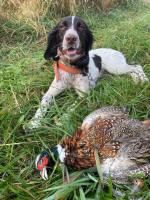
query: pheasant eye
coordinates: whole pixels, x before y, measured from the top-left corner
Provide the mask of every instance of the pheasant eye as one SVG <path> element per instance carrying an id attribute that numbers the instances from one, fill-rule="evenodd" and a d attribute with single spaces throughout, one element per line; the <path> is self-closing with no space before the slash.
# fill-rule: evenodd
<path id="1" fill-rule="evenodd" d="M 82 22 L 78 22 L 77 25 L 77 29 L 80 31 L 82 31 L 84 28 L 82 24 L 80 23 Z"/>
<path id="2" fill-rule="evenodd" d="M 43 158 L 39 161 L 40 165 L 42 165 L 43 161 Z"/>
<path id="3" fill-rule="evenodd" d="M 59 27 L 61 31 L 65 31 L 68 27 L 68 25 L 66 21 L 62 22 L 59 26 Z"/>

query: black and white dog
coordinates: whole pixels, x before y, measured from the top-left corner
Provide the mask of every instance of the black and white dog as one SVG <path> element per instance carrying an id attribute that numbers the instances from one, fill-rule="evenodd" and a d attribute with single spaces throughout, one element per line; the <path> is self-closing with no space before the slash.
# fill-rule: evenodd
<path id="1" fill-rule="evenodd" d="M 41 118 L 46 114 L 47 110 L 52 104 L 52 98 L 60 93 L 68 87 L 73 87 L 81 98 L 84 93 L 90 94 L 90 87 L 95 87 L 97 79 L 101 77 L 104 71 L 113 74 L 122 74 L 129 73 L 135 83 L 148 81 L 148 79 L 145 75 L 141 66 L 137 65 L 130 65 L 126 63 L 126 60 L 122 53 L 112 49 L 106 48 L 95 49 L 90 51 L 92 45 L 93 37 L 91 32 L 85 22 L 79 18 L 75 16 L 69 16 L 59 22 L 49 35 L 48 40 L 48 45 L 44 57 L 48 60 L 52 58 L 56 61 L 55 72 L 55 77 L 51 85 L 46 93 L 42 99 L 40 108 L 37 110 L 35 115 L 30 122 L 29 128 L 38 128 L 41 123 Z"/>

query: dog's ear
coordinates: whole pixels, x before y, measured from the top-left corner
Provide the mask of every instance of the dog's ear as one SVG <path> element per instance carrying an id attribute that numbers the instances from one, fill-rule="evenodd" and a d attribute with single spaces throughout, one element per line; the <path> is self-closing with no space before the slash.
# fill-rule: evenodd
<path id="1" fill-rule="evenodd" d="M 86 52 L 84 53 L 88 54 L 88 52 L 92 47 L 93 39 L 93 35 L 91 31 L 87 28 L 86 37 L 86 44 L 85 42 L 86 46 L 85 49 Z"/>
<path id="2" fill-rule="evenodd" d="M 54 28 L 53 28 L 48 37 L 47 48 L 45 52 L 44 57 L 47 61 L 48 60 L 51 58 L 55 57 L 57 54 L 57 48 L 59 45 L 59 41 L 60 43 L 59 38 L 58 29 L 58 25 Z"/>

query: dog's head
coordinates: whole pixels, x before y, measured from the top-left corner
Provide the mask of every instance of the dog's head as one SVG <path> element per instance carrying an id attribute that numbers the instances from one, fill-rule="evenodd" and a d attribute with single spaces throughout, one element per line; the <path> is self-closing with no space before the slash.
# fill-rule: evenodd
<path id="1" fill-rule="evenodd" d="M 59 48 L 60 53 L 68 59 L 70 60 L 74 60 L 79 58 L 83 55 L 88 55 L 88 51 L 91 49 L 92 45 L 93 37 L 91 32 L 85 22 L 79 18 L 75 16 L 69 16 L 62 20 L 54 27 L 49 35 L 48 39 L 48 43 L 46 51 L 44 55 L 45 59 L 49 60 L 50 58 L 54 58 L 58 55 L 57 54 Z"/>

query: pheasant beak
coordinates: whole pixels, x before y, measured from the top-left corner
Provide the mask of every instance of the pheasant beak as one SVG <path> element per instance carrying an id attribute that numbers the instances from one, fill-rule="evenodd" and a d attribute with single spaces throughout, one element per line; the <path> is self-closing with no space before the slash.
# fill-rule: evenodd
<path id="1" fill-rule="evenodd" d="M 45 166 L 41 172 L 40 170 L 40 174 L 43 179 L 46 180 L 48 179 L 48 176 L 46 167 Z"/>
<path id="2" fill-rule="evenodd" d="M 47 180 L 48 179 L 48 175 L 46 167 L 47 167 L 48 163 L 48 158 L 44 156 L 42 158 L 41 155 L 38 155 L 35 161 L 35 166 L 38 171 L 40 171 L 40 174 L 44 180 Z"/>

